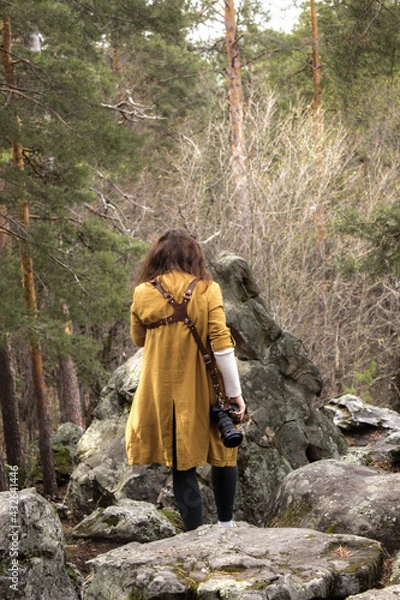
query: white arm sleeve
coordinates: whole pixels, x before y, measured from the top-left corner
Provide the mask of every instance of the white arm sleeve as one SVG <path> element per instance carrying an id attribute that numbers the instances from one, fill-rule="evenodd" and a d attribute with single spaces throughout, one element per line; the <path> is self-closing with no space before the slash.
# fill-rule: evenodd
<path id="1" fill-rule="evenodd" d="M 215 351 L 214 354 L 223 379 L 226 395 L 229 397 L 236 397 L 242 394 L 239 377 L 237 365 L 234 353 L 234 348 L 230 348 L 222 351 Z"/>

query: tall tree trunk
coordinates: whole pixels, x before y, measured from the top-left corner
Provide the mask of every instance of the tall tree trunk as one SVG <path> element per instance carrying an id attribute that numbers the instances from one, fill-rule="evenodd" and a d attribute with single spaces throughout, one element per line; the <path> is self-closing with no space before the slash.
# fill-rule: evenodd
<path id="1" fill-rule="evenodd" d="M 23 283 L 27 313 L 28 318 L 32 320 L 29 332 L 29 343 L 35 394 L 35 402 L 39 433 L 39 447 L 43 477 L 44 489 L 47 494 L 56 495 L 58 491 L 51 442 L 50 428 L 48 414 L 46 389 L 44 380 L 42 356 L 40 342 L 35 331 L 34 322 L 37 316 L 36 291 L 35 293 L 33 264 L 27 239 L 21 239 L 21 262 L 23 277 Z M 12 58 L 12 33 L 10 20 L 3 20 L 1 56 L 6 79 L 11 95 L 11 100 L 14 104 L 17 96 L 12 91 L 16 86 L 15 64 Z M 20 169 L 24 168 L 22 145 L 16 140 L 12 140 L 12 160 L 14 165 Z M 27 235 L 29 228 L 29 206 L 27 200 L 23 198 L 19 215 L 19 221 Z M 21 123 L 17 116 L 18 123 Z"/>
<path id="2" fill-rule="evenodd" d="M 13 357 L 11 347 L 7 339 L 7 334 L 0 339 L 0 405 L 2 417 L 7 463 L 10 465 L 15 465 L 22 467 L 23 458 L 22 443 L 15 382 L 15 373 Z M 0 256 L 11 252 L 11 248 L 9 242 L 9 237 L 6 232 L 7 221 L 6 216 L 6 206 L 0 206 L 0 210 L 3 214 L 0 218 Z"/>
<path id="3" fill-rule="evenodd" d="M 315 0 L 310 0 L 311 23 L 312 37 L 312 60 L 313 82 L 313 108 L 317 112 L 321 105 L 321 67 L 319 49 L 319 42 L 318 25 L 316 9 Z"/>
<path id="4" fill-rule="evenodd" d="M 310 9 L 312 40 L 312 61 L 313 83 L 313 104 L 315 132 L 315 152 L 316 160 L 317 182 L 323 176 L 321 172 L 321 166 L 323 146 L 323 120 L 321 104 L 321 65 L 319 49 L 319 40 L 318 23 L 315 0 L 310 0 Z M 326 326 L 327 304 L 326 275 L 326 225 L 324 199 L 319 193 L 316 202 L 316 214 L 317 250 L 321 265 L 320 290 L 320 311 L 323 323 L 322 326 Z"/>
<path id="5" fill-rule="evenodd" d="M 237 34 L 234 0 L 224 0 L 225 10 L 224 14 L 225 18 L 226 40 L 228 63 L 227 69 L 228 83 L 228 94 L 230 115 L 232 153 L 233 177 L 235 192 L 236 207 L 239 212 L 242 230 L 241 235 L 244 247 L 248 249 L 251 243 L 251 219 L 249 201 L 247 167 L 245 143 L 243 97 Z"/>
<path id="6" fill-rule="evenodd" d="M 58 389 L 60 408 L 60 419 L 62 423 L 70 422 L 83 427 L 83 420 L 79 389 L 79 385 L 75 366 L 73 361 L 70 357 L 66 359 L 60 359 L 58 373 Z"/>
<path id="7" fill-rule="evenodd" d="M 15 383 L 15 373 L 13 359 L 10 345 L 4 339 L 4 344 L 0 345 L 0 401 L 7 460 L 7 464 L 22 467 L 22 443 Z"/>
<path id="8" fill-rule="evenodd" d="M 82 408 L 80 399 L 79 384 L 75 365 L 71 357 L 60 359 L 58 374 L 58 391 L 60 407 L 60 419 L 62 423 L 70 422 L 83 427 L 83 421 Z M 72 336 L 72 324 L 69 320 L 65 325 L 65 333 Z M 68 307 L 64 306 L 63 309 L 64 314 L 68 315 Z"/>
<path id="9" fill-rule="evenodd" d="M 7 476 L 5 469 L 4 460 L 0 452 L 0 492 L 7 491 L 9 488 Z"/>
<path id="10" fill-rule="evenodd" d="M 83 427 L 83 421 L 82 408 L 80 399 L 79 384 L 75 366 L 72 358 L 60 358 L 58 373 L 58 392 L 60 408 L 60 419 L 62 423 L 70 422 Z M 72 335 L 72 324 L 69 320 L 65 325 L 64 330 L 67 335 Z M 68 316 L 69 312 L 68 307 L 64 304 L 63 309 L 64 314 Z"/>

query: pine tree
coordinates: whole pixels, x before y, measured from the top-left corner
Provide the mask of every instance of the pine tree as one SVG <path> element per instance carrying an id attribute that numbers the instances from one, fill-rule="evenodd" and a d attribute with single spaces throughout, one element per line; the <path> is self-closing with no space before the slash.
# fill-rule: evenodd
<path id="1" fill-rule="evenodd" d="M 28 340 L 30 352 L 35 395 L 36 412 L 39 430 L 39 445 L 45 492 L 54 496 L 57 492 L 57 487 L 54 463 L 51 447 L 51 440 L 45 384 L 44 380 L 42 355 L 40 341 L 34 329 L 33 321 L 37 316 L 37 306 L 32 257 L 26 237 L 30 225 L 29 205 L 24 188 L 21 187 L 18 214 L 18 222 L 23 230 L 23 237 L 20 242 L 20 253 L 26 313 L 31 326 L 28 332 Z M 17 79 L 13 57 L 11 20 L 3 19 L 2 32 L 1 57 L 4 70 L 5 82 L 10 92 L 10 100 L 12 108 L 16 106 L 17 96 L 14 90 L 17 88 Z M 23 147 L 20 141 L 21 119 L 17 111 L 14 117 L 16 128 L 15 136 L 11 141 L 11 153 L 12 165 L 19 171 L 24 170 Z M 7 418 L 4 422 L 6 426 L 5 435 L 7 435 Z M 8 370 L 4 368 L 3 373 L 7 374 Z"/>
<path id="2" fill-rule="evenodd" d="M 8 484 L 7 475 L 5 469 L 4 460 L 0 453 L 0 492 L 5 491 L 7 491 L 9 487 Z"/>
<path id="3" fill-rule="evenodd" d="M 3 25 L 1 91 L 3 99 L 0 115 L 0 171 L 2 178 L 1 219 L 2 231 L 9 241 L 1 250 L 4 266 L 10 277 L 0 291 L 3 310 L 1 326 L 3 332 L 18 332 L 18 337 L 29 340 L 36 393 L 37 419 L 40 431 L 39 442 L 45 489 L 50 495 L 56 492 L 50 437 L 42 347 L 46 349 L 45 358 L 49 369 L 53 362 L 66 361 L 84 351 L 88 357 L 98 352 L 98 346 L 87 340 L 88 323 L 103 323 L 121 318 L 129 300 L 128 260 L 141 249 L 129 236 L 119 236 L 106 226 L 90 218 L 98 198 L 94 191 L 97 172 L 112 174 L 122 168 L 134 173 L 137 168 L 134 152 L 141 142 L 133 130 L 118 126 L 114 113 L 104 106 L 113 89 L 112 73 L 106 59 L 107 36 L 118 19 L 120 3 L 94 3 L 93 13 L 79 3 L 39 0 L 33 3 L 23 0 L 17 3 L 8 2 L 2 6 Z M 64 331 L 62 308 L 66 303 L 79 333 L 72 337 Z M 135 4 L 142 10 L 141 28 L 162 21 L 155 18 L 144 1 Z M 20 257 L 24 275 L 25 308 L 21 298 L 18 268 Z M 128 21 L 133 15 L 126 14 L 127 29 L 133 25 Z"/>
<path id="4" fill-rule="evenodd" d="M 89 0 L 83 3 L 66 0 L 12 0 L 0 2 L 0 16 L 13 27 L 12 49 L 2 48 L 3 59 L 10 58 L 16 81 L 7 80 L 4 64 L 0 74 L 0 93 L 2 97 L 0 112 L 0 236 L 8 241 L 0 246 L 1 269 L 0 288 L 1 331 L 17 346 L 31 339 L 36 350 L 42 349 L 45 383 L 53 384 L 51 376 L 62 365 L 75 365 L 81 385 L 94 381 L 99 388 L 105 375 L 101 359 L 103 342 L 117 322 L 127 322 L 130 299 L 129 272 L 145 246 L 131 236 L 138 226 L 130 221 L 139 217 L 138 211 L 127 211 L 131 198 L 122 188 L 132 182 L 143 163 L 152 160 L 163 144 L 171 146 L 173 126 L 186 116 L 188 110 L 203 106 L 195 84 L 201 61 L 194 60 L 186 44 L 187 5 L 170 0 L 149 3 L 144 0 Z M 20 257 L 21 247 L 29 251 L 25 270 L 30 276 L 30 290 L 35 294 L 35 303 L 26 308 L 21 287 Z M 72 334 L 65 330 L 65 306 L 74 327 Z M 18 157 L 13 150 L 13 140 L 18 144 Z M 50 455 L 48 446 L 41 454 Z"/>
<path id="5" fill-rule="evenodd" d="M 23 467 L 22 452 L 22 443 L 16 390 L 15 373 L 11 348 L 5 339 L 0 347 L 0 403 L 1 411 L 4 427 L 4 433 L 7 461 L 9 465 Z"/>
<path id="6" fill-rule="evenodd" d="M 247 170 L 247 160 L 245 144 L 244 119 L 244 109 L 238 40 L 235 9 L 233 0 L 226 0 L 225 5 L 225 22 L 227 53 L 227 73 L 232 152 L 232 165 L 234 189 L 234 196 L 236 200 L 236 207 L 241 223 L 240 237 L 246 250 L 245 254 L 249 256 L 249 241 L 251 237 L 251 227 Z"/>
<path id="7" fill-rule="evenodd" d="M 357 107 L 370 89 L 376 84 L 385 86 L 388 80 L 393 80 L 399 72 L 400 65 L 397 57 L 400 44 L 399 26 L 400 8 L 397 2 L 392 0 L 351 0 L 347 2 L 317 2 L 321 35 L 321 49 L 324 59 L 324 86 L 326 90 L 325 97 L 329 97 L 330 105 L 336 109 L 339 105 L 347 110 Z"/>

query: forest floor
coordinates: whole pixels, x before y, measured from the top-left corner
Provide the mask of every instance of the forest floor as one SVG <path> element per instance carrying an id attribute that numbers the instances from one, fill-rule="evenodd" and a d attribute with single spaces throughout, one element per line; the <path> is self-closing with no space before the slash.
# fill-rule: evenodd
<path id="1" fill-rule="evenodd" d="M 91 568 L 87 561 L 91 560 L 97 556 L 122 545 L 121 543 L 111 542 L 96 540 L 85 540 L 81 539 L 71 540 L 66 541 L 65 547 L 66 561 L 75 565 L 84 578 L 91 573 Z"/>
<path id="2" fill-rule="evenodd" d="M 79 520 L 72 518 L 68 511 L 59 511 L 59 515 L 64 533 L 65 541 L 65 550 L 66 562 L 74 564 L 83 577 L 87 577 L 91 571 L 91 567 L 86 563 L 97 556 L 115 548 L 119 547 L 125 543 L 109 540 L 73 538 L 70 534 L 73 528 L 78 524 Z M 68 483 L 64 483 L 59 486 L 58 494 L 56 498 L 49 498 L 44 492 L 40 484 L 34 485 L 39 493 L 54 505 L 59 504 L 65 506 L 65 500 L 67 492 Z"/>
<path id="3" fill-rule="evenodd" d="M 91 572 L 91 568 L 87 561 L 91 560 L 97 556 L 115 548 L 120 547 L 124 543 L 110 541 L 91 539 L 84 539 L 72 538 L 68 534 L 76 523 L 72 523 L 67 519 L 61 519 L 64 531 L 65 539 L 65 549 L 66 561 L 75 565 L 84 578 Z"/>

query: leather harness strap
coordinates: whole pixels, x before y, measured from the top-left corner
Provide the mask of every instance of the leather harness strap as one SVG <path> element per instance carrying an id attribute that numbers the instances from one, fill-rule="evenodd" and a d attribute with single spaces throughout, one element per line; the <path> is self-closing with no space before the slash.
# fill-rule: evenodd
<path id="1" fill-rule="evenodd" d="M 146 329 L 151 329 L 156 328 L 162 325 L 166 325 L 170 323 L 181 321 L 189 326 L 191 322 L 187 312 L 187 305 L 192 296 L 193 290 L 200 279 L 194 279 L 189 286 L 184 295 L 183 300 L 180 304 L 176 302 L 172 294 L 166 292 L 159 282 L 156 279 L 149 281 L 163 296 L 173 307 L 174 311 L 172 315 L 161 319 L 158 321 L 145 325 Z"/>
<path id="2" fill-rule="evenodd" d="M 200 279 L 196 278 L 190 284 L 184 295 L 182 303 L 177 303 L 172 294 L 166 292 L 159 282 L 155 279 L 149 282 L 162 294 L 166 301 L 170 303 L 173 308 L 173 314 L 165 317 L 155 322 L 145 325 L 145 329 L 154 329 L 164 325 L 177 322 L 182 322 L 188 327 L 196 342 L 201 353 L 204 362 L 211 375 L 217 400 L 220 405 L 224 402 L 222 393 L 217 375 L 217 370 L 212 355 L 206 349 L 201 339 L 193 322 L 190 318 L 187 312 L 187 305 L 191 298 L 194 289 Z"/>

